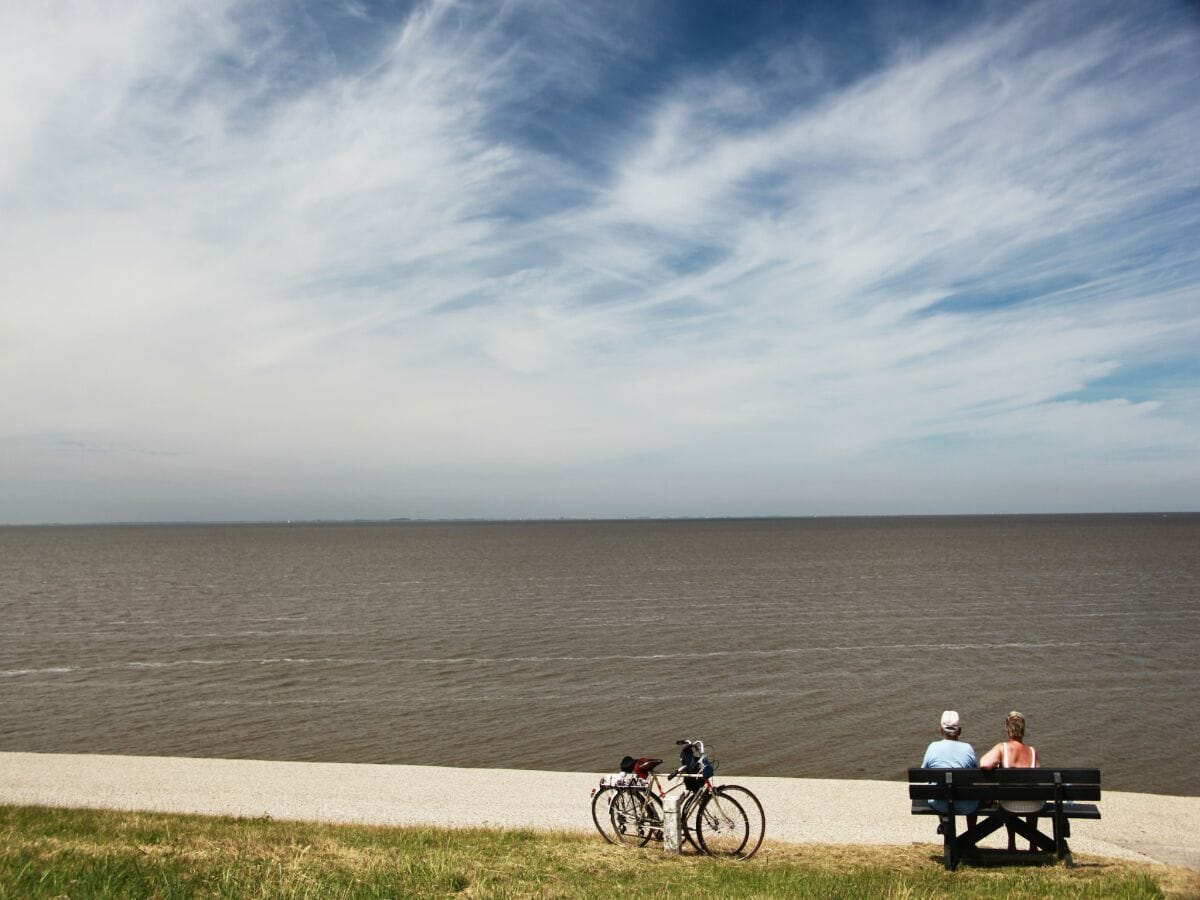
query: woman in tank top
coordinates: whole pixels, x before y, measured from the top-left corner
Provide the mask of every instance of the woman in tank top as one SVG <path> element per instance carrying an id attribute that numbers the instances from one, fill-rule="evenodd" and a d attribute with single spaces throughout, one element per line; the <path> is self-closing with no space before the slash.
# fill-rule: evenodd
<path id="1" fill-rule="evenodd" d="M 1003 768 L 1038 768 L 1038 759 L 1036 749 L 1024 743 L 1025 718 L 1019 711 L 1012 711 L 1006 716 L 1005 725 L 1007 740 L 997 744 L 980 759 L 980 768 L 991 769 L 999 766 Z M 1004 801 L 1001 805 L 1009 812 L 1021 814 L 1039 812 L 1043 805 L 1040 801 Z M 1015 831 L 1008 825 L 1008 850 L 1015 851 Z M 1029 816 L 1026 821 L 1032 826 L 1035 822 L 1035 817 Z M 1031 843 L 1030 850 L 1034 849 Z"/>

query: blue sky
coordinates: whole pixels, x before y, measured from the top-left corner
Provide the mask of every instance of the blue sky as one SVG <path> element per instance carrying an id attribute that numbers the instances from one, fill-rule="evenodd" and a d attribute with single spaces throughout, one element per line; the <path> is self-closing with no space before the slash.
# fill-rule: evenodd
<path id="1" fill-rule="evenodd" d="M 290 518 L 788 515 L 1200 510 L 1200 16 L 1192 3 L 978 3 L 428 2 L 343 3 L 8 3 L 0 23 L 0 522 Z"/>

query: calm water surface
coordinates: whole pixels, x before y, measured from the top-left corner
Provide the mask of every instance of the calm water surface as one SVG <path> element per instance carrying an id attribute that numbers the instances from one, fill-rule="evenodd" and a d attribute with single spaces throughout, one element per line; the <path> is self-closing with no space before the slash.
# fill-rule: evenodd
<path id="1" fill-rule="evenodd" d="M 1044 762 L 1100 766 L 1108 788 L 1200 795 L 1197 639 L 1200 635 L 1200 516 L 1029 517 L 245 526 L 113 526 L 0 529 L 0 750 L 116 753 L 612 771 L 624 753 L 672 756 L 675 737 L 704 737 L 721 761 L 719 774 L 898 779 L 919 760 L 944 707 L 962 711 L 965 737 L 981 752 L 1001 738 L 1004 713 L 1020 708 Z"/>

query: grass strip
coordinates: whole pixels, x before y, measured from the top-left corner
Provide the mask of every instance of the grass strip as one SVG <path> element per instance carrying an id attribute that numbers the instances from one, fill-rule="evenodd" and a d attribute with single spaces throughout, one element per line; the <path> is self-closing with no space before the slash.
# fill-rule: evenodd
<path id="1" fill-rule="evenodd" d="M 1057 865 L 965 865 L 952 874 L 941 868 L 941 846 L 885 847 L 767 844 L 756 858 L 740 863 L 695 856 L 667 857 L 658 849 L 632 850 L 606 844 L 597 836 L 486 829 L 396 828 L 127 812 L 0 806 L 0 898 L 172 898 L 217 897 L 255 898 L 466 897 L 796 897 L 975 898 L 1068 897 L 1141 898 L 1200 895 L 1200 876 L 1184 870 L 1082 856 L 1076 869 Z"/>

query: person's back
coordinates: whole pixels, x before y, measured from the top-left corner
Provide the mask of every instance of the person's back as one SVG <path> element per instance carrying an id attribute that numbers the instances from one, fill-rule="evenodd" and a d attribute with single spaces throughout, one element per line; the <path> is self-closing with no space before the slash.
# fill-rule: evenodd
<path id="1" fill-rule="evenodd" d="M 956 711 L 948 710 L 943 713 L 940 723 L 941 740 L 934 741 L 927 747 L 921 768 L 975 768 L 978 764 L 974 749 L 971 744 L 959 740 L 961 729 L 960 717 Z M 978 808 L 978 801 L 955 801 L 955 813 L 967 815 L 969 827 L 974 825 L 974 814 Z M 941 801 L 929 801 L 932 807 L 942 813 L 948 812 L 948 805 Z"/>
<path id="2" fill-rule="evenodd" d="M 971 744 L 957 739 L 944 738 L 930 744 L 927 749 L 922 764 L 922 768 L 973 768 L 977 766 L 977 760 L 975 752 Z"/>
<path id="3" fill-rule="evenodd" d="M 1005 769 L 1018 768 L 1038 768 L 1037 749 L 1024 743 L 1024 736 L 1026 725 L 1024 716 L 1018 711 L 1014 710 L 1007 715 L 1005 721 L 1006 741 L 997 744 L 983 756 L 979 764 L 981 768 L 990 769 L 1000 767 Z M 1020 800 L 1005 800 L 1000 805 L 1007 811 L 1017 814 L 1029 814 L 1039 812 L 1043 805 L 1040 801 Z M 1007 825 L 1009 850 L 1015 850 L 1015 832 L 1011 825 Z M 1032 825 L 1034 821 L 1031 817 L 1028 821 Z"/>
<path id="4" fill-rule="evenodd" d="M 1038 764 L 1037 749 L 1023 742 L 1026 725 L 1024 716 L 1019 711 L 1012 711 L 1006 716 L 1005 723 L 1006 740 L 997 744 L 986 753 L 979 762 L 979 768 L 993 769 L 998 766 L 1005 769 L 1016 768 L 1036 768 Z"/>
<path id="5" fill-rule="evenodd" d="M 1001 756 L 1000 767 L 1005 769 L 1014 768 L 1037 768 L 1037 750 L 1020 740 L 1010 739 L 1000 744 Z"/>

